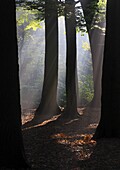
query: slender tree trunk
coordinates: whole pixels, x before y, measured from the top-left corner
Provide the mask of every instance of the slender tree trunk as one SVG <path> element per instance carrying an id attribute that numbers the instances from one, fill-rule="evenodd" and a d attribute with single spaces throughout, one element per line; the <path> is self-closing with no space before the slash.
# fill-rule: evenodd
<path id="1" fill-rule="evenodd" d="M 44 80 L 42 94 L 40 105 L 36 111 L 36 115 L 43 115 L 43 117 L 48 118 L 49 118 L 54 115 L 59 114 L 60 111 L 58 106 L 57 103 L 57 93 L 58 75 L 58 24 L 57 5 L 57 0 L 50 0 L 52 1 L 46 0 L 45 3 L 45 36 L 46 40 L 45 53 L 45 65 L 44 76 Z"/>
<path id="2" fill-rule="evenodd" d="M 107 137 L 120 137 L 120 78 L 119 80 L 120 74 L 120 47 L 119 49 L 120 38 L 119 34 L 120 30 L 120 22 L 119 18 L 120 14 L 120 1 L 118 0 L 114 1 L 108 0 L 107 3 L 106 25 L 105 47 L 104 53 L 103 68 L 102 81 L 102 85 L 101 112 L 101 117 L 100 122 L 96 130 L 96 132 L 93 138 L 96 139 Z"/>
<path id="3" fill-rule="evenodd" d="M 0 18 L 2 25 L 0 33 L 0 52 L 2 64 L 0 68 L 1 86 L 0 99 L 1 103 L 0 114 L 0 170 L 2 167 L 9 168 L 27 168 L 28 166 L 26 162 L 21 129 L 21 117 L 20 96 L 19 83 L 18 62 L 18 51 L 16 33 L 16 26 L 15 5 L 15 1 L 13 0 L 5 0 L 1 2 L 0 10 L 1 18 Z"/>
<path id="4" fill-rule="evenodd" d="M 74 0 L 66 0 L 65 9 L 65 15 L 66 33 L 67 48 L 66 61 L 66 106 L 64 114 L 63 112 L 63 117 L 68 119 L 72 119 L 73 118 L 78 117 L 77 107 L 77 103 L 76 86 L 76 51 L 76 27 L 75 10 L 75 4 Z"/>

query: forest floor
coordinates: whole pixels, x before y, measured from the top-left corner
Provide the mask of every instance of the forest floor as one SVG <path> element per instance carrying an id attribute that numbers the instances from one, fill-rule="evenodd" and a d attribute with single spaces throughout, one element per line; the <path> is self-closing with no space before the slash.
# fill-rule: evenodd
<path id="1" fill-rule="evenodd" d="M 120 170 L 120 139 L 102 139 L 97 142 L 91 139 L 94 133 L 98 123 L 99 119 L 97 112 L 93 111 L 89 112 L 85 111 L 83 115 L 82 113 L 80 117 L 81 118 L 68 121 L 59 121 L 59 115 L 52 118 L 34 126 L 27 127 L 22 130 L 23 134 L 24 144 L 27 158 L 29 163 L 32 167 L 32 169 L 41 170 Z M 29 121 L 33 118 L 33 113 L 29 113 L 22 117 L 22 121 L 23 125 Z"/>

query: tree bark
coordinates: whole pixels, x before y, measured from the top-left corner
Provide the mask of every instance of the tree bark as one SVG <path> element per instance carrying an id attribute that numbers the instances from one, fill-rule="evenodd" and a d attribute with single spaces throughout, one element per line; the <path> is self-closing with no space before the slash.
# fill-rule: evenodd
<path id="1" fill-rule="evenodd" d="M 120 14 L 120 1 L 118 0 L 114 1 L 108 0 L 107 3 L 106 23 L 106 28 L 105 45 L 104 56 L 103 65 L 102 84 L 101 110 L 101 118 L 99 124 L 93 137 L 95 139 L 103 138 L 110 137 L 108 138 L 115 137 L 120 137 L 120 87 L 120 78 L 119 80 L 120 74 L 120 47 L 119 49 L 120 38 L 119 34 L 120 30 L 120 22 L 119 18 Z"/>
<path id="2" fill-rule="evenodd" d="M 44 76 L 44 80 L 42 94 L 40 105 L 39 105 L 37 110 L 36 111 L 36 115 L 43 115 L 43 117 L 49 118 L 52 116 L 60 113 L 60 110 L 57 103 L 57 94 L 58 76 L 58 24 L 57 5 L 57 0 L 52 0 L 51 2 L 48 0 L 46 0 L 45 3 L 45 44 L 46 44 L 45 49 L 45 63 Z"/>
<path id="3" fill-rule="evenodd" d="M 16 33 L 16 28 L 15 1 L 13 0 L 5 0 L 1 2 L 0 11 L 1 17 L 0 19 L 2 24 L 0 34 L 0 42 L 1 58 L 2 64 L 0 68 L 1 86 L 0 99 L 1 103 L 0 120 L 0 168 L 27 168 L 28 166 L 25 155 L 22 136 L 21 127 L 21 113 L 20 100 L 19 79 L 18 57 L 18 51 Z"/>
<path id="4" fill-rule="evenodd" d="M 65 16 L 66 34 L 66 42 L 67 46 L 66 61 L 66 107 L 64 112 L 62 116 L 63 117 L 68 119 L 72 119 L 73 118 L 78 117 L 77 106 L 77 102 L 76 85 L 76 25 L 75 8 L 75 2 L 72 0 L 66 0 L 65 9 Z"/>
<path id="5" fill-rule="evenodd" d="M 99 108 L 100 110 L 101 104 L 101 86 L 102 68 L 103 57 L 104 43 L 104 34 L 102 34 L 102 31 L 96 28 L 95 28 L 91 30 L 91 25 L 93 24 L 94 20 L 93 20 L 95 13 L 95 9 L 92 9 L 92 5 L 91 8 L 91 14 L 88 13 L 87 8 L 94 2 L 96 5 L 98 2 L 98 0 L 85 0 L 87 1 L 81 0 L 82 7 L 84 12 L 84 15 L 86 23 L 88 33 L 90 42 L 91 51 L 92 57 L 93 68 L 93 72 L 94 90 L 94 96 L 92 100 L 88 106 L 88 107 L 95 108 Z M 104 23 L 103 21 L 102 23 L 98 23 L 98 26 L 102 27 Z"/>

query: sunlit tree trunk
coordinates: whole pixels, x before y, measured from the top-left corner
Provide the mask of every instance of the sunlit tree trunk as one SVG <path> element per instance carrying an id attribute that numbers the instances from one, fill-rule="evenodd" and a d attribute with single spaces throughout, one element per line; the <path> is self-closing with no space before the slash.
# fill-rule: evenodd
<path id="1" fill-rule="evenodd" d="M 57 0 L 50 0 L 52 1 L 46 0 L 45 3 L 45 44 L 45 63 L 44 76 L 44 80 L 42 94 L 40 105 L 36 111 L 36 115 L 41 115 L 41 117 L 48 118 L 49 118 L 54 115 L 59 114 L 60 111 L 58 106 L 57 103 L 57 93 L 58 75 L 58 23 L 57 6 Z"/>
<path id="2" fill-rule="evenodd" d="M 101 117 L 100 122 L 96 130 L 96 132 L 93 139 L 97 139 L 107 137 L 120 137 L 120 78 L 119 80 L 120 74 L 120 50 L 119 46 L 120 42 L 120 38 L 119 34 L 120 30 L 120 22 L 119 18 L 120 14 L 120 1 L 118 0 L 114 1 L 108 0 L 107 3 L 106 25 L 105 47 L 104 53 L 103 68 L 102 81 L 102 85 L 101 112 Z"/>
<path id="3" fill-rule="evenodd" d="M 66 106 L 65 111 L 62 116 L 65 118 L 70 119 L 74 118 L 78 116 L 77 107 L 77 103 L 76 86 L 76 51 L 76 27 L 75 10 L 75 4 L 74 0 L 66 0 L 65 9 L 65 16 L 66 34 L 67 49 L 66 58 Z"/>
<path id="4" fill-rule="evenodd" d="M 96 108 L 100 109 L 101 105 L 101 85 L 102 69 L 103 58 L 104 44 L 104 32 L 103 34 L 102 30 L 98 29 L 95 28 L 95 29 L 89 31 L 90 44 L 91 48 L 92 59 L 93 67 L 93 73 L 94 89 L 94 95 L 92 100 L 90 104 L 89 103 L 89 107 Z M 102 27 L 104 23 L 99 23 L 98 27 L 99 26 Z"/>
<path id="5" fill-rule="evenodd" d="M 21 128 L 21 116 L 20 97 L 19 82 L 18 61 L 18 50 L 17 46 L 16 29 L 15 3 L 15 1 L 13 0 L 5 0 L 1 2 L 0 8 L 0 12 L 1 16 L 0 20 L 2 24 L 0 34 L 0 46 L 1 64 L 2 62 L 0 69 L 1 87 L 0 98 L 1 103 L 0 114 L 0 169 L 2 169 L 2 167 L 7 168 L 22 168 L 26 168 L 28 167 L 25 156 L 23 142 Z"/>
<path id="6" fill-rule="evenodd" d="M 91 25 L 93 24 L 94 26 L 95 16 L 95 10 L 94 6 L 97 5 L 97 4 L 99 0 L 81 0 L 82 7 L 84 12 L 84 15 L 87 27 L 90 43 L 91 51 L 92 55 L 93 71 L 94 90 L 94 95 L 93 99 L 89 105 L 89 107 L 96 108 L 100 108 L 101 106 L 101 100 L 100 102 L 101 96 L 101 83 L 102 65 L 103 58 L 104 42 L 104 35 L 101 30 L 97 28 L 91 29 Z M 99 28 L 100 27 L 104 27 L 104 22 L 100 23 L 98 23 Z M 88 13 L 88 8 L 90 8 L 89 11 Z"/>

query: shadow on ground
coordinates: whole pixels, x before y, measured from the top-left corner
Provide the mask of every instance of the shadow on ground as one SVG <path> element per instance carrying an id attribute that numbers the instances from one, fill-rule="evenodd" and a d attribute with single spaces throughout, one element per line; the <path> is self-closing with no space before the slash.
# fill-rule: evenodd
<path id="1" fill-rule="evenodd" d="M 87 112 L 78 119 L 74 119 L 69 121 L 61 121 L 57 120 L 57 117 L 52 118 L 34 126 L 24 129 L 23 130 L 23 136 L 26 154 L 29 162 L 32 166 L 33 169 L 44 170 L 120 170 L 120 139 L 102 139 L 96 142 L 96 141 L 91 140 L 97 126 L 99 119 L 97 119 L 95 113 L 91 112 L 91 114 Z"/>

